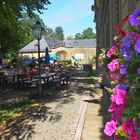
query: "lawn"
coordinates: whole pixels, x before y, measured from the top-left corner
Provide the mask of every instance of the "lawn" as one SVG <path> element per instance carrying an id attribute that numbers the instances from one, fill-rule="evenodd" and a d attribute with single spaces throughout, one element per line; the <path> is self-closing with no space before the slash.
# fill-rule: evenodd
<path id="1" fill-rule="evenodd" d="M 39 101 L 37 100 L 28 100 L 30 99 L 27 100 L 17 101 L 13 103 L 5 104 L 0 105 L 0 123 L 5 123 L 11 119 L 22 114 L 22 112 L 24 112 L 26 110 L 36 106 L 39 106 Z"/>

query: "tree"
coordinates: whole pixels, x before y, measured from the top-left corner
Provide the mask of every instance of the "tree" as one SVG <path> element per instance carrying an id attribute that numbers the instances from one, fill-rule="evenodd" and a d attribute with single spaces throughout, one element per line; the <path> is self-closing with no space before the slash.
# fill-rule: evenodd
<path id="1" fill-rule="evenodd" d="M 95 32 L 94 34 L 92 28 L 88 28 L 84 30 L 83 29 L 82 35 L 83 33 L 83 37 L 81 38 L 86 39 L 91 39 L 96 37 Z"/>
<path id="2" fill-rule="evenodd" d="M 26 43 L 28 41 L 26 40 L 31 34 L 31 28 L 29 31 L 28 23 L 25 22 L 27 21 L 23 21 L 27 18 L 25 18 L 23 13 L 27 13 L 31 20 L 31 18 L 35 15 L 34 13 L 36 10 L 41 13 L 42 12 L 40 11 L 45 9 L 45 5 L 51 3 L 47 0 L 39 0 L 29 1 L 13 0 L 15 1 L 7 0 L 2 0 L 0 6 L 0 18 L 2 22 L 0 22 L 0 45 L 2 54 L 5 55 L 7 52 L 16 51 L 20 48 L 22 44 Z M 29 38 L 28 42 L 30 40 Z"/>
<path id="3" fill-rule="evenodd" d="M 74 39 L 72 35 L 70 35 L 66 37 L 66 40 L 73 40 Z"/>
<path id="4" fill-rule="evenodd" d="M 3 9 L 4 11 L 8 8 L 10 8 L 11 9 L 13 14 L 17 16 L 15 17 L 19 17 L 22 16 L 23 11 L 25 11 L 29 14 L 35 13 L 33 12 L 37 10 L 40 14 L 42 9 L 43 11 L 45 8 L 46 10 L 45 5 L 50 4 L 51 4 L 49 0 L 36 0 L 32 1 L 26 0 L 27 1 L 17 0 L 12 1 L 10 0 L 2 0 L 1 2 L 0 9 Z"/>
<path id="5" fill-rule="evenodd" d="M 55 28 L 55 38 L 62 40 L 64 40 L 64 36 L 62 27 L 60 26 L 59 26 Z"/>
<path id="6" fill-rule="evenodd" d="M 49 35 L 47 36 L 54 37 L 55 35 L 55 34 L 52 28 L 48 27 L 45 27 L 44 35 Z"/>
<path id="7" fill-rule="evenodd" d="M 13 19 L 13 23 L 10 23 L 9 21 L 9 26 L 8 24 L 6 29 L 5 26 L 1 26 L 0 29 L 1 30 L 0 35 L 0 39 L 1 51 L 4 57 L 5 56 L 7 52 L 8 53 L 15 52 L 22 48 L 22 47 L 30 42 L 34 39 L 33 33 L 31 27 L 36 20 L 40 20 L 38 15 L 34 14 L 34 16 L 30 17 L 26 14 L 24 13 L 22 17 L 22 19 L 21 17 L 19 21 L 18 19 L 14 25 L 14 21 L 15 22 Z M 4 20 L 5 21 L 8 19 Z"/>
<path id="8" fill-rule="evenodd" d="M 83 31 L 82 33 L 78 33 L 75 35 L 75 39 L 91 39 L 96 38 L 96 34 L 94 33 L 93 32 L 92 28 L 88 27 L 90 28 L 88 28 L 84 30 Z"/>
<path id="9" fill-rule="evenodd" d="M 83 38 L 81 33 L 77 33 L 75 36 L 75 39 L 79 40 L 77 39 L 82 39 Z"/>

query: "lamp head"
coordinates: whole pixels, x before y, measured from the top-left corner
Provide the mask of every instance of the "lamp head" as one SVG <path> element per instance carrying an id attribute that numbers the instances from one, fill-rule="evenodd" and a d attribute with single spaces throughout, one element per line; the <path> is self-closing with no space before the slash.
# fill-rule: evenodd
<path id="1" fill-rule="evenodd" d="M 37 21 L 32 28 L 32 29 L 34 33 L 35 38 L 37 39 L 41 39 L 42 32 L 44 28 L 43 27 L 40 21 Z"/>

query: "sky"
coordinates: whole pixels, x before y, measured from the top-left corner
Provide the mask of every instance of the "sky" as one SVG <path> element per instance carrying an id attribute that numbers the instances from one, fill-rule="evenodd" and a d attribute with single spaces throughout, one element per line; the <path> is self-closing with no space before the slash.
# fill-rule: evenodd
<path id="1" fill-rule="evenodd" d="M 83 30 L 89 27 L 93 29 L 93 32 L 95 32 L 95 24 L 93 21 L 94 17 L 94 13 L 91 10 L 91 5 L 93 5 L 94 0 L 50 0 L 52 4 L 48 5 L 47 6 L 48 10 L 42 11 L 44 13 L 39 16 L 43 19 L 43 20 L 46 26 L 51 27 L 54 31 L 55 27 L 60 26 L 63 28 L 64 34 L 66 36 L 73 35 L 73 36 L 77 33 L 82 33 Z"/>

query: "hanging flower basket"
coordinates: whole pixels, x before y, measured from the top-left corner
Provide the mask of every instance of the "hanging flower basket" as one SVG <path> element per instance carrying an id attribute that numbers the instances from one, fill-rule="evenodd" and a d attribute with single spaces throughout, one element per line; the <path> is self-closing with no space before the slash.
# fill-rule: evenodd
<path id="1" fill-rule="evenodd" d="M 110 112 L 111 116 L 109 121 L 105 123 L 104 133 L 110 137 L 114 136 L 116 140 L 138 140 L 140 137 L 140 17 L 140 9 L 135 9 L 131 14 L 127 16 L 122 20 L 121 24 L 117 25 L 114 26 L 117 32 L 114 38 L 114 44 L 109 50 L 102 52 L 99 56 L 100 63 L 100 67 L 106 71 L 106 79 L 109 79 L 112 84 L 109 92 L 110 94 L 110 105 L 108 111 Z M 124 22 L 128 22 L 129 26 L 127 27 L 123 26 Z"/>

